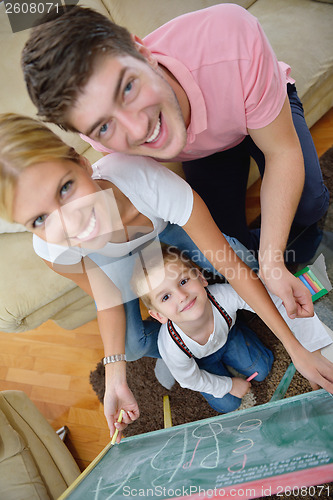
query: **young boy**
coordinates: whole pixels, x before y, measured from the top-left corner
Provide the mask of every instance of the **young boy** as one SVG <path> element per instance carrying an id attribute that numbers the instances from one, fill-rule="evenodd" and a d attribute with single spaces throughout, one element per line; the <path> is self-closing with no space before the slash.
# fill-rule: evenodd
<path id="1" fill-rule="evenodd" d="M 241 399 L 249 390 L 251 384 L 240 377 L 233 377 L 227 367 L 228 365 L 247 377 L 258 371 L 254 379 L 258 381 L 264 380 L 271 368 L 273 361 L 273 355 L 247 326 L 241 323 L 234 324 L 238 308 L 253 311 L 229 284 L 216 284 L 209 286 L 203 275 L 193 263 L 174 247 L 164 246 L 161 252 L 157 250 L 155 255 L 142 266 L 142 261 L 136 263 L 132 279 L 132 287 L 147 307 L 150 315 L 162 324 L 158 339 L 159 352 L 172 374 L 181 386 L 200 392 L 214 410 L 224 413 L 238 409 Z M 310 318 L 289 320 L 280 299 L 275 296 L 271 297 L 296 337 L 311 352 L 324 347 L 332 342 L 317 316 Z"/>

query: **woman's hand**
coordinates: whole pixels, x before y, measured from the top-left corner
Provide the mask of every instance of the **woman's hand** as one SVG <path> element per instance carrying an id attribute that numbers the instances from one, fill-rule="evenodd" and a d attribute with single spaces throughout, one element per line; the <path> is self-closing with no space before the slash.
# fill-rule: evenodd
<path id="1" fill-rule="evenodd" d="M 105 386 L 106 388 L 104 398 L 104 412 L 110 431 L 110 436 L 112 437 L 117 427 L 119 431 L 117 439 L 118 444 L 120 441 L 122 431 L 131 423 L 139 417 L 139 408 L 132 392 L 128 386 L 126 376 L 126 361 L 118 361 L 120 362 L 106 364 L 105 369 Z M 121 409 L 124 410 L 122 421 L 119 423 L 117 422 Z"/>
<path id="2" fill-rule="evenodd" d="M 126 381 L 120 385 L 116 386 L 112 384 L 108 387 L 106 389 L 104 397 L 104 412 L 110 431 L 110 436 L 112 437 L 117 427 L 119 431 L 117 439 L 118 444 L 120 442 L 123 430 L 131 423 L 139 417 L 139 409 L 136 401 L 126 382 Z M 124 410 L 121 423 L 117 422 L 121 409 Z"/>

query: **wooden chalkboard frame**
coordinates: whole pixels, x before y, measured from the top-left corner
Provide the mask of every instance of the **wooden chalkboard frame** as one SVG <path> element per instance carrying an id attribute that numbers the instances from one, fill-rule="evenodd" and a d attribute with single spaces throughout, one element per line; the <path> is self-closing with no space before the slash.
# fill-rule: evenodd
<path id="1" fill-rule="evenodd" d="M 234 422 L 239 432 L 249 432 L 253 426 L 254 433 L 257 425 L 259 435 L 259 421 L 264 422 L 266 417 L 268 423 L 260 429 L 260 439 L 262 439 L 263 431 L 269 428 L 268 437 L 277 424 L 278 433 L 275 437 L 277 441 L 272 447 L 279 452 L 291 450 L 283 444 L 283 432 L 290 433 L 288 439 L 295 437 L 295 446 L 307 439 L 307 433 L 314 440 L 319 432 L 316 454 L 312 456 L 312 450 L 294 459 L 289 463 L 287 459 L 281 461 L 275 470 L 278 474 L 271 474 L 271 470 L 263 465 L 257 466 L 257 476 L 248 467 L 246 480 L 237 481 L 232 484 L 223 484 L 223 474 L 217 470 L 217 478 L 222 478 L 210 487 L 197 485 L 197 492 L 194 487 L 190 490 L 185 488 L 183 495 L 159 496 L 159 498 L 170 498 L 200 500 L 217 497 L 240 499 L 261 497 L 283 492 L 285 488 L 304 488 L 333 481 L 333 396 L 321 389 L 316 391 L 268 403 L 244 410 L 164 429 L 126 438 L 111 451 L 110 443 L 58 500 L 73 499 L 77 498 L 98 499 L 124 498 L 124 494 L 119 496 L 114 492 L 105 496 L 98 494 L 98 486 L 94 487 L 94 496 L 82 496 L 82 491 L 88 491 L 88 479 L 94 480 L 94 475 L 103 459 L 106 460 L 108 478 L 113 476 L 124 448 L 128 450 L 141 449 L 144 442 L 165 438 L 168 442 L 184 431 L 186 435 L 190 429 L 217 429 L 217 426 L 227 426 L 234 432 L 229 435 L 241 444 L 236 445 L 238 453 L 233 470 L 228 471 L 236 474 L 236 478 L 245 473 L 246 467 L 241 468 L 246 456 L 246 448 L 251 447 L 251 432 L 244 436 L 239 435 L 237 440 L 236 429 L 230 426 L 230 422 Z M 304 415 L 308 410 L 310 415 L 306 417 L 307 427 L 303 429 L 297 428 L 297 416 L 295 422 L 295 432 L 291 432 L 285 425 L 279 429 L 279 416 L 286 414 L 287 418 L 298 413 Z M 198 444 L 195 445 L 182 457 L 184 469 L 191 466 Z M 215 430 L 211 437 L 213 452 L 208 455 L 214 456 L 214 442 L 219 433 Z M 225 437 L 217 447 L 222 449 L 227 441 Z M 294 470 L 290 472 L 283 471 L 283 467 L 291 466 Z M 198 443 L 208 436 L 196 437 Z M 197 478 L 198 470 L 193 469 L 193 475 Z M 131 465 L 131 460 L 127 460 L 129 469 Z M 271 447 L 266 445 L 265 453 Z M 171 491 L 172 481 L 167 491 Z M 142 489 L 147 489 L 147 485 L 142 485 Z M 108 488 L 114 487 L 111 482 Z M 144 458 L 143 465 L 148 461 Z M 114 458 L 111 463 L 109 457 Z M 202 492 L 207 491 L 207 496 Z"/>

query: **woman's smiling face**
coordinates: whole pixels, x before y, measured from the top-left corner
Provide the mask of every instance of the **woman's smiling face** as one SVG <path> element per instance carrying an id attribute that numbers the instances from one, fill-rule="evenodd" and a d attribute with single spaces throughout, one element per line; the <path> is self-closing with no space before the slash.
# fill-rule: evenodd
<path id="1" fill-rule="evenodd" d="M 97 249 L 102 248 L 111 238 L 112 231 L 119 229 L 122 225 L 119 213 L 112 189 L 102 190 L 84 167 L 75 162 L 67 160 L 53 160 L 33 165 L 27 168 L 20 174 L 16 186 L 13 205 L 13 216 L 15 221 L 23 225 L 30 231 L 49 243 L 53 243 L 65 246 L 82 246 L 86 248 Z"/>

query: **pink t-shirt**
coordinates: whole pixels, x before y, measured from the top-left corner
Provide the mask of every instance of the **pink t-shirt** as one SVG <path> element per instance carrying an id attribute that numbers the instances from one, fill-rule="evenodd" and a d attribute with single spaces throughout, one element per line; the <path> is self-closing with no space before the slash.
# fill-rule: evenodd
<path id="1" fill-rule="evenodd" d="M 218 151 L 232 148 L 241 142 L 248 133 L 247 129 L 258 129 L 266 126 L 276 118 L 281 110 L 286 97 L 286 83 L 295 81 L 289 78 L 290 66 L 278 61 L 257 19 L 244 9 L 236 4 L 221 4 L 202 10 L 189 13 L 172 20 L 148 35 L 144 41 L 158 61 L 172 73 L 186 92 L 191 108 L 191 121 L 187 130 L 187 143 L 181 154 L 172 161 L 185 161 L 208 156 Z M 85 136 L 81 136 L 97 150 L 107 152 L 113 151 Z"/>

